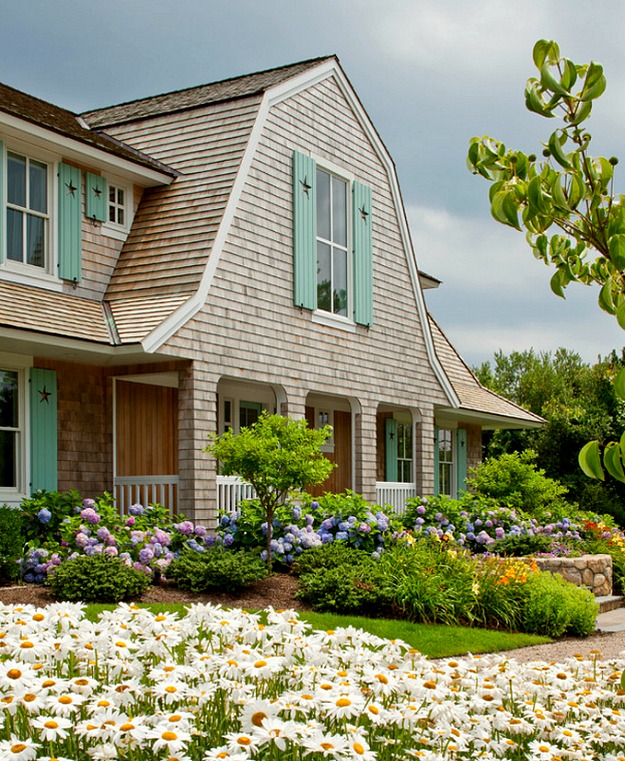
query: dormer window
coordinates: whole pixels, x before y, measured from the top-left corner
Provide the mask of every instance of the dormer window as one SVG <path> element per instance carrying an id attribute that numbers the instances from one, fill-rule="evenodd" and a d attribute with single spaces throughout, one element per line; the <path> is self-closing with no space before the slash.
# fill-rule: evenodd
<path id="1" fill-rule="evenodd" d="M 126 227 L 126 208 L 125 189 L 111 184 L 109 184 L 108 193 L 109 197 L 108 204 L 108 221 L 121 227 Z"/>
<path id="2" fill-rule="evenodd" d="M 45 269 L 47 265 L 48 237 L 48 167 L 45 163 L 8 151 L 7 158 L 7 181 L 6 232 L 7 236 L 6 255 L 8 260 Z"/>

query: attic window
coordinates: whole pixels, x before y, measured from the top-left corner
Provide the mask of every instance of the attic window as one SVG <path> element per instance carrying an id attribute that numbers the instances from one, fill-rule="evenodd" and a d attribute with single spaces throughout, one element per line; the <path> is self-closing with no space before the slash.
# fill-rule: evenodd
<path id="1" fill-rule="evenodd" d="M 126 193 L 125 189 L 109 184 L 108 217 L 108 221 L 121 227 L 126 227 L 125 203 L 126 205 L 125 197 Z"/>

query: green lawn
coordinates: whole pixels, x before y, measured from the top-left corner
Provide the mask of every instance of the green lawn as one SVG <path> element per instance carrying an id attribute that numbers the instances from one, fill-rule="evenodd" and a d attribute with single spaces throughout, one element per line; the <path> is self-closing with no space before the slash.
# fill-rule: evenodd
<path id="1" fill-rule="evenodd" d="M 503 651 L 526 646 L 552 642 L 550 638 L 534 635 L 504 632 L 456 626 L 446 626 L 430 624 L 419 624 L 398 620 L 374 619 L 325 613 L 303 612 L 299 616 L 315 629 L 324 631 L 352 625 L 380 637 L 391 639 L 400 639 L 429 657 L 434 658 L 463 655 L 469 653 L 485 653 Z M 183 604 L 139 604 L 155 613 L 164 612 L 178 612 L 180 616 L 185 616 L 186 608 Z M 104 604 L 92 604 L 87 607 L 86 614 L 90 620 L 95 620 L 102 610 L 111 610 L 116 606 Z"/>

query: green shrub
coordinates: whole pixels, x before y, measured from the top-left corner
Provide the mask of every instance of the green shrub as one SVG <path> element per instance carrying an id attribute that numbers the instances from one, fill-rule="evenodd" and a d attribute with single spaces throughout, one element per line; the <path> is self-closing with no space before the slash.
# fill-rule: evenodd
<path id="1" fill-rule="evenodd" d="M 577 636 L 587 636 L 595 630 L 597 614 L 600 608 L 591 592 L 567 582 L 560 576 L 545 572 L 531 574 L 523 587 L 524 597 L 521 619 L 521 627 L 525 632 L 540 634 L 556 638 L 566 634 Z"/>
<path id="2" fill-rule="evenodd" d="M 549 552 L 551 546 L 553 541 L 549 536 L 541 534 L 534 535 L 526 534 L 511 535 L 501 539 L 497 540 L 488 547 L 489 553 L 497 554 L 505 556 L 519 557 L 532 555 L 532 554 Z"/>
<path id="3" fill-rule="evenodd" d="M 172 561 L 167 570 L 167 578 L 176 582 L 179 588 L 193 592 L 202 592 L 215 590 L 229 592 L 237 592 L 267 575 L 267 566 L 258 556 L 246 551 L 230 551 L 217 545 L 203 552 L 184 549 L 179 558 Z"/>
<path id="4" fill-rule="evenodd" d="M 342 541 L 335 541 L 307 550 L 299 556 L 293 567 L 294 573 L 300 575 L 310 574 L 322 570 L 352 565 L 358 565 L 369 556 L 362 550 L 355 549 Z"/>
<path id="5" fill-rule="evenodd" d="M 20 570 L 19 562 L 22 556 L 24 541 L 22 533 L 22 516 L 19 510 L 3 505 L 0 509 L 0 581 L 14 580 L 19 576 Z"/>
<path id="6" fill-rule="evenodd" d="M 555 480 L 547 477 L 544 470 L 537 468 L 535 462 L 537 454 L 532 450 L 526 450 L 521 453 L 503 454 L 498 457 L 489 458 L 472 470 L 466 482 L 475 493 L 498 500 L 501 505 L 524 510 L 532 514 L 538 509 L 563 503 L 567 489 Z"/>
<path id="7" fill-rule="evenodd" d="M 302 573 L 299 580 L 299 587 L 296 598 L 310 605 L 315 610 L 351 614 L 380 615 L 391 609 L 392 594 L 385 585 L 379 562 L 362 552 L 351 550 L 356 555 L 361 555 L 359 560 L 326 567 L 321 566 L 307 573 Z"/>
<path id="8" fill-rule="evenodd" d="M 99 554 L 94 556 L 82 555 L 65 561 L 50 574 L 46 582 L 55 598 L 61 600 L 91 602 L 117 602 L 137 599 L 151 584 L 151 579 L 146 574 L 127 565 L 118 557 Z"/>

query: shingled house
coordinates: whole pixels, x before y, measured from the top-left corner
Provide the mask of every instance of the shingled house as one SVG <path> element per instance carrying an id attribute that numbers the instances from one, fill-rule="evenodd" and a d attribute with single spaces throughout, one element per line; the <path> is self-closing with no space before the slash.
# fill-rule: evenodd
<path id="1" fill-rule="evenodd" d="M 325 453 L 338 465 L 323 490 L 355 489 L 370 499 L 400 505 L 407 495 L 458 491 L 469 466 L 478 460 L 483 428 L 539 426 L 541 419 L 482 388 L 427 313 L 422 291 L 437 281 L 419 274 L 392 160 L 335 57 L 326 57 L 77 115 L 6 86 L 0 86 L 0 501 L 14 503 L 38 488 L 78 489 L 85 497 L 112 490 L 122 510 L 134 501 L 159 501 L 196 519 L 208 520 L 243 487 L 218 474 L 211 458 L 203 452 L 209 432 L 251 424 L 264 409 L 307 419 L 314 426 L 330 423 L 335 431 Z"/>

